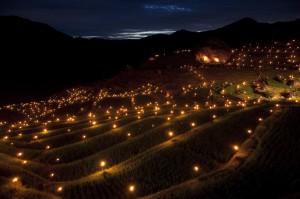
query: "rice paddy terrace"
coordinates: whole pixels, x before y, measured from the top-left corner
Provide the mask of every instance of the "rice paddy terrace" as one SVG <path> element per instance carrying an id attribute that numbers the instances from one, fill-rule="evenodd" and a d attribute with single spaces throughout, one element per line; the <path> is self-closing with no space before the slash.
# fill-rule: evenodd
<path id="1" fill-rule="evenodd" d="M 265 70 L 269 77 L 263 88 L 252 86 L 256 76 L 252 70 L 244 70 L 182 66 L 181 68 L 170 70 L 166 69 L 160 72 L 147 70 L 138 72 L 128 71 L 111 80 L 109 84 L 99 83 L 98 88 L 75 88 L 58 94 L 45 101 L 10 105 L 2 107 L 0 111 L 6 114 L 18 114 L 14 120 L 6 121 L 2 119 L 1 125 L 0 160 L 0 198 L 137 198 L 141 197 L 154 198 L 234 198 L 278 197 L 299 194 L 300 143 L 299 91 L 297 85 L 299 78 L 298 72 L 293 70 Z M 281 95 L 282 91 L 289 92 L 289 96 Z M 288 80 L 294 81 L 292 85 L 287 85 Z M 270 95 L 264 95 L 267 90 Z"/>

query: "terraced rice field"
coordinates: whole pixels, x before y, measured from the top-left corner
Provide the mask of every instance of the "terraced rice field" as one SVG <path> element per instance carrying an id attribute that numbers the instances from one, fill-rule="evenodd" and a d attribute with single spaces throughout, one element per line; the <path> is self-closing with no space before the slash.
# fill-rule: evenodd
<path id="1" fill-rule="evenodd" d="M 273 168 L 267 171 L 283 175 L 288 171 L 299 173 L 296 169 L 299 163 L 295 149 L 299 149 L 299 145 L 290 150 L 286 146 L 296 144 L 299 139 L 299 120 L 297 116 L 298 106 L 287 106 L 275 107 L 272 103 L 247 107 L 223 107 L 208 109 L 194 109 L 189 107 L 166 104 L 159 106 L 151 105 L 143 109 L 129 109 L 125 112 L 113 109 L 108 113 L 104 112 L 93 117 L 85 115 L 78 116 L 75 121 L 59 121 L 42 126 L 37 125 L 10 132 L 7 138 L 7 132 L 1 132 L 0 153 L 0 170 L 1 198 L 127 198 L 144 197 L 159 198 L 168 197 L 189 198 L 201 196 L 219 196 L 241 186 L 246 186 L 244 192 L 240 193 L 243 197 L 249 189 L 255 189 L 254 185 L 240 183 L 241 176 L 254 183 L 270 183 L 276 188 L 277 183 L 284 183 L 263 178 L 265 166 Z M 274 166 L 288 153 L 296 159 L 287 161 L 296 161 L 289 167 L 285 167 L 284 163 Z M 262 172 L 258 179 L 251 178 L 251 172 Z M 297 125 L 294 130 L 290 127 L 292 123 Z M 212 194 L 209 189 L 216 190 Z M 257 142 L 248 142 L 252 139 Z"/>

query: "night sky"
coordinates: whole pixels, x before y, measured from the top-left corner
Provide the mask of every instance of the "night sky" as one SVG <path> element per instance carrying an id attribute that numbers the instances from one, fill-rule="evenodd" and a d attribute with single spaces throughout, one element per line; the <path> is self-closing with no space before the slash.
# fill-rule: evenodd
<path id="1" fill-rule="evenodd" d="M 187 0 L 183 1 L 175 0 L 0 0 L 0 15 L 14 15 L 49 24 L 58 30 L 73 36 L 101 36 L 111 38 L 136 38 L 158 33 L 165 33 L 167 34 L 180 29 L 185 29 L 193 31 L 202 31 L 214 29 L 221 27 L 244 17 L 250 17 L 262 22 L 288 21 L 300 18 L 300 0 L 226 0 Z"/>

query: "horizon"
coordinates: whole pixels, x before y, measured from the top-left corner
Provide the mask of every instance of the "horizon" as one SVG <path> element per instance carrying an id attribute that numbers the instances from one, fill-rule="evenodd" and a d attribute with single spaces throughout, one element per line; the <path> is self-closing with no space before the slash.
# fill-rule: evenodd
<path id="1" fill-rule="evenodd" d="M 122 32 L 113 34 L 111 35 L 70 35 L 46 23 L 41 21 L 36 21 L 28 18 L 20 17 L 22 16 L 10 15 L 6 16 L 0 15 L 0 16 L 7 17 L 19 17 L 23 19 L 30 20 L 30 21 L 45 24 L 50 26 L 55 29 L 55 30 L 63 33 L 75 38 L 94 39 L 116 40 L 137 40 L 149 37 L 149 36 L 158 35 L 172 35 L 172 34 L 182 30 L 190 32 L 197 32 L 197 33 L 209 31 L 214 30 L 225 27 L 233 23 L 246 19 L 250 19 L 255 21 L 258 23 L 263 23 L 272 24 L 282 22 L 290 22 L 300 20 L 300 17 L 298 18 L 293 19 L 289 20 L 282 20 L 271 22 L 269 22 L 259 21 L 253 18 L 249 17 L 244 17 L 226 24 L 223 26 L 213 29 L 202 30 L 198 30 L 180 29 L 173 30 L 173 29 L 152 30 L 146 30 L 144 31 L 136 29 L 127 29 Z"/>
<path id="2" fill-rule="evenodd" d="M 219 28 L 243 18 L 248 17 L 255 19 L 257 21 L 271 23 L 278 21 L 289 21 L 300 18 L 300 14 L 298 11 L 300 8 L 300 3 L 292 0 L 281 2 L 268 0 L 263 2 L 259 1 L 247 1 L 231 0 L 227 1 L 217 0 L 206 2 L 192 0 L 184 1 L 169 1 L 165 0 L 153 1 L 133 1 L 129 0 L 123 1 L 116 0 L 110 1 L 105 0 L 84 2 L 79 0 L 73 1 L 68 0 L 60 1 L 42 1 L 32 0 L 24 2 L 17 0 L 5 0 L 0 3 L 0 15 L 13 15 L 48 24 L 58 30 L 72 36 L 93 36 L 116 39 L 123 38 L 141 38 L 158 33 L 168 33 L 183 29 L 191 31 L 206 31 Z"/>

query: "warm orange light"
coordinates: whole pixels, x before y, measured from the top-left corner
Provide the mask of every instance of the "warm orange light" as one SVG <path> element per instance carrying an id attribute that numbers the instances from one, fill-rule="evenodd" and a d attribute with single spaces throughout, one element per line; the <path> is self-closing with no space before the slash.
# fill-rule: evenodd
<path id="1" fill-rule="evenodd" d="M 116 128 L 118 126 L 115 124 L 114 123 L 113 128 Z"/>
<path id="2" fill-rule="evenodd" d="M 194 166 L 194 171 L 197 172 L 199 171 L 199 167 L 198 166 Z"/>
<path id="3" fill-rule="evenodd" d="M 250 130 L 249 128 L 247 131 L 248 134 L 251 134 L 252 132 L 251 128 Z"/>
<path id="4" fill-rule="evenodd" d="M 57 188 L 57 192 L 61 192 L 63 189 L 61 186 Z"/>
<path id="5" fill-rule="evenodd" d="M 21 157 L 23 154 L 24 153 L 20 152 L 16 155 L 19 157 Z"/>
<path id="6" fill-rule="evenodd" d="M 101 161 L 100 164 L 101 167 L 105 167 L 106 163 L 105 161 Z"/>
<path id="7" fill-rule="evenodd" d="M 20 179 L 17 177 L 16 177 L 12 179 L 12 182 L 15 183 Z"/>
<path id="8" fill-rule="evenodd" d="M 134 185 L 130 185 L 129 187 L 129 191 L 132 192 L 136 191 L 135 190 L 135 186 Z"/>
<path id="9" fill-rule="evenodd" d="M 172 131 L 171 131 L 167 134 L 171 137 L 174 135 Z"/>
<path id="10" fill-rule="evenodd" d="M 219 63 L 220 62 L 219 58 L 215 57 L 214 60 L 215 62 Z"/>
<path id="11" fill-rule="evenodd" d="M 55 174 L 53 172 L 52 174 L 51 172 L 50 177 L 53 178 Z"/>
<path id="12" fill-rule="evenodd" d="M 192 127 L 195 127 L 196 125 L 193 121 L 191 124 Z"/>
<path id="13" fill-rule="evenodd" d="M 95 125 L 97 124 L 96 121 L 93 121 L 92 124 Z"/>
<path id="14" fill-rule="evenodd" d="M 237 151 L 239 150 L 239 147 L 236 145 L 234 145 L 233 148 L 236 152 Z"/>
<path id="15" fill-rule="evenodd" d="M 83 134 L 82 139 L 86 139 L 86 135 L 84 135 Z"/>
<path id="16" fill-rule="evenodd" d="M 205 54 L 203 57 L 203 61 L 205 62 L 209 62 L 210 60 Z"/>

